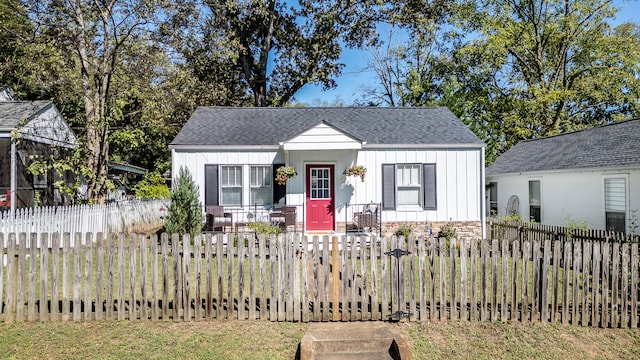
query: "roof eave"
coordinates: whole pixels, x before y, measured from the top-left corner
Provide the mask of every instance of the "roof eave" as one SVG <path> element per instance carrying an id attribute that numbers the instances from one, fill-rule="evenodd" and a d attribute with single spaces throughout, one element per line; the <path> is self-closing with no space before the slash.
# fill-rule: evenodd
<path id="1" fill-rule="evenodd" d="M 576 168 L 554 169 L 528 170 L 519 171 L 515 171 L 495 173 L 491 173 L 487 172 L 486 177 L 505 176 L 535 175 L 547 174 L 551 174 L 571 172 L 591 172 L 602 171 L 606 172 L 617 171 L 636 170 L 640 170 L 640 164 L 635 165 L 621 166 L 595 167 Z"/>
<path id="2" fill-rule="evenodd" d="M 170 144 L 168 149 L 175 150 L 184 150 L 188 151 L 199 150 L 204 150 L 208 151 L 213 150 L 253 150 L 251 151 L 260 150 L 279 150 L 281 145 L 211 145 L 189 144 Z"/>
<path id="3" fill-rule="evenodd" d="M 487 147 L 484 143 L 480 144 L 470 144 L 472 143 L 464 144 L 455 144 L 450 144 L 367 144 L 363 145 L 363 149 L 369 148 L 373 149 L 394 148 L 413 148 L 436 149 L 441 149 L 462 148 L 479 149 Z"/>

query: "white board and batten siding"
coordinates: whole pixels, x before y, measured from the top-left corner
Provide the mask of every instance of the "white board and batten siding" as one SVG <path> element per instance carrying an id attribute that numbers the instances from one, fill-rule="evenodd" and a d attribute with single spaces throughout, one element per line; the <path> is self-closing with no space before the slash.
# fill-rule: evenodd
<path id="1" fill-rule="evenodd" d="M 520 174 L 512 174 L 488 176 L 487 183 L 496 182 L 498 190 L 498 214 L 505 215 L 507 202 L 513 194 L 519 198 L 519 214 L 526 219 L 530 218 L 528 186 L 529 181 L 536 180 L 540 181 L 541 210 L 541 222 L 549 225 L 564 226 L 571 220 L 579 221 L 584 220 L 588 225 L 590 229 L 606 229 L 606 205 L 605 196 L 607 179 L 618 179 L 613 183 L 623 186 L 624 198 L 617 201 L 615 205 L 616 209 L 620 207 L 626 208 L 627 220 L 627 228 L 630 224 L 631 211 L 637 210 L 640 217 L 640 169 L 614 169 L 608 170 L 596 169 L 598 170 L 533 172 Z"/>
<path id="2" fill-rule="evenodd" d="M 382 191 L 382 164 L 423 164 L 428 163 L 435 164 L 436 176 L 436 210 L 427 210 L 417 207 L 397 207 L 395 211 L 385 210 L 383 219 L 390 222 L 455 221 L 480 221 L 482 216 L 482 204 L 481 199 L 483 195 L 481 179 L 483 161 L 480 149 L 376 149 L 359 151 L 357 165 L 364 165 L 367 169 L 366 180 L 363 184 L 359 178 L 350 177 L 350 181 L 355 185 L 354 198 L 356 203 L 380 202 Z"/>
<path id="3" fill-rule="evenodd" d="M 290 150 L 319 150 L 354 149 L 360 149 L 362 145 L 361 141 L 357 140 L 330 126 L 324 123 L 318 124 L 318 125 L 287 141 L 282 144 L 285 151 Z"/>
<path id="4" fill-rule="evenodd" d="M 200 193 L 199 199 L 201 204 L 205 203 L 204 195 L 205 183 L 205 165 L 213 164 L 222 165 L 243 165 L 243 184 L 247 184 L 249 180 L 249 166 L 254 165 L 270 165 L 280 163 L 285 163 L 284 154 L 275 150 L 241 150 L 237 151 L 227 150 L 219 150 L 177 151 L 172 148 L 172 175 L 175 179 L 179 173 L 181 167 L 188 169 L 193 179 L 199 187 Z M 243 199 L 248 199 L 248 186 L 243 186 Z"/>
<path id="5" fill-rule="evenodd" d="M 345 203 L 353 204 L 380 203 L 382 194 L 382 164 L 418 164 L 431 163 L 436 165 L 436 198 L 437 206 L 435 210 L 425 210 L 419 207 L 398 207 L 394 210 L 384 210 L 383 221 L 396 222 L 455 221 L 481 221 L 483 216 L 482 203 L 483 192 L 482 175 L 483 158 L 481 150 L 469 148 L 453 149 L 436 148 L 366 149 L 356 149 L 336 150 L 251 150 L 237 151 L 223 150 L 179 151 L 173 150 L 173 173 L 175 177 L 181 166 L 187 167 L 200 189 L 200 200 L 204 205 L 205 173 L 205 164 L 230 165 L 243 165 L 243 183 L 247 184 L 249 180 L 249 166 L 284 163 L 295 168 L 298 175 L 287 182 L 287 204 L 304 205 L 305 175 L 306 164 L 328 164 L 335 166 L 335 198 L 337 219 L 344 219 Z M 343 173 L 350 165 L 363 165 L 367 170 L 364 183 L 359 177 L 347 176 Z M 248 200 L 248 187 L 243 185 L 243 198 Z"/>

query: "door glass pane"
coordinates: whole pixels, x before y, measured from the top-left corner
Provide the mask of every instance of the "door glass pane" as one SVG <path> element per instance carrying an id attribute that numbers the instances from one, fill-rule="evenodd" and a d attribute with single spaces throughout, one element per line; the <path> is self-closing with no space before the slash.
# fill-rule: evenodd
<path id="1" fill-rule="evenodd" d="M 330 172 L 328 168 L 315 168 L 310 171 L 311 176 L 310 180 L 311 199 L 326 199 L 330 198 L 330 190 L 331 180 L 329 176 Z"/>

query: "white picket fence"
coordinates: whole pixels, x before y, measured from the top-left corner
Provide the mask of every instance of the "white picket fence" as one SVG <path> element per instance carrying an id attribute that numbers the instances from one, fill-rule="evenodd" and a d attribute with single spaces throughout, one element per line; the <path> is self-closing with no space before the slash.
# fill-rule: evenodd
<path id="1" fill-rule="evenodd" d="M 155 200 L 149 201 L 129 200 L 100 205 L 75 205 L 60 207 L 21 208 L 16 210 L 16 216 L 12 217 L 10 211 L 0 212 L 0 232 L 4 234 L 5 241 L 10 233 L 18 234 L 23 233 L 29 234 L 56 233 L 117 233 L 142 233 L 158 229 L 162 226 L 169 200 Z"/>

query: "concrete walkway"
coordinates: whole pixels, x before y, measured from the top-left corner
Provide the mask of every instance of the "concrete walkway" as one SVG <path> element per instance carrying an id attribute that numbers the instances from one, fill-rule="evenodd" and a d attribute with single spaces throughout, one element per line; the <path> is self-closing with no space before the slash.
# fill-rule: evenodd
<path id="1" fill-rule="evenodd" d="M 356 359 L 360 360 L 389 359 L 411 359 L 410 351 L 406 342 L 399 333 L 392 331 L 385 322 L 332 322 L 312 323 L 301 341 L 300 348 L 300 360 Z"/>

